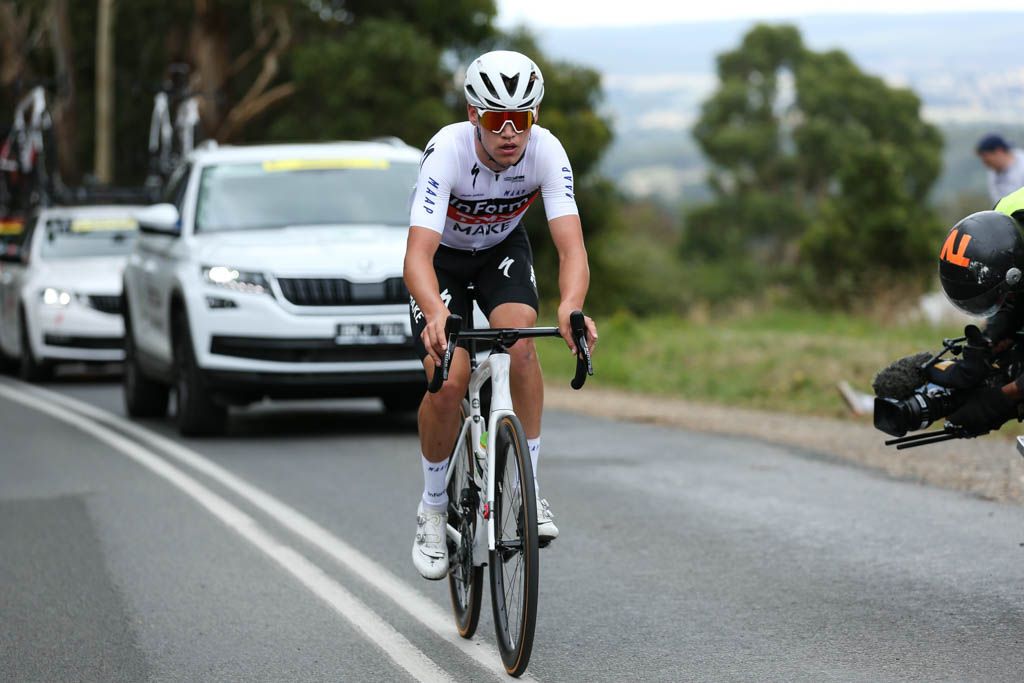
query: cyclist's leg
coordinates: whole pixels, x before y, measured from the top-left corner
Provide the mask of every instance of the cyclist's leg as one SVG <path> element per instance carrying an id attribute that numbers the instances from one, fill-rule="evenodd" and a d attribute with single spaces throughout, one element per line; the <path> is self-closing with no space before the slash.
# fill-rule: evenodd
<path id="1" fill-rule="evenodd" d="M 511 358 L 510 377 L 511 390 L 515 411 L 523 426 L 528 440 L 536 439 L 540 436 L 544 394 L 543 378 L 533 339 L 522 339 L 508 349 Z M 510 302 L 501 304 L 492 310 L 489 317 L 491 327 L 531 327 L 536 324 L 537 311 L 528 304 Z"/>
<path id="2" fill-rule="evenodd" d="M 418 415 L 418 421 L 421 444 L 420 458 L 424 481 L 424 489 L 417 508 L 416 525 L 412 554 L 414 566 L 424 578 L 438 580 L 447 575 L 449 564 L 446 534 L 448 500 L 446 482 L 447 460 L 457 434 L 459 417 L 459 406 L 467 388 L 469 377 L 469 361 L 467 352 L 461 348 L 456 350 L 449 372 L 448 379 L 437 394 L 424 393 Z M 442 300 L 452 313 L 465 314 L 468 299 L 464 279 L 459 276 L 460 255 L 439 251 L 434 262 Z M 410 315 L 415 343 L 429 381 L 435 367 L 427 355 L 420 336 L 425 326 L 424 314 L 414 300 L 410 299 Z"/>
<path id="3" fill-rule="evenodd" d="M 477 298 L 492 327 L 533 327 L 536 323 L 539 305 L 532 260 L 532 252 L 524 229 L 520 225 L 501 243 L 488 252 L 487 258 L 476 274 Z M 515 409 L 529 440 L 539 439 L 543 404 L 543 381 L 540 366 L 532 338 L 518 342 L 509 349 L 511 357 L 511 390 Z"/>
<path id="4" fill-rule="evenodd" d="M 536 323 L 539 304 L 530 246 L 524 229 L 519 228 L 489 254 L 488 261 L 477 274 L 477 297 L 492 327 L 533 327 Z M 514 407 L 525 432 L 535 483 L 537 479 L 544 394 L 543 378 L 533 339 L 518 340 L 509 350 L 511 358 L 510 381 Z M 540 498 L 538 484 L 537 501 L 538 531 L 543 546 L 560 535 L 546 500 Z"/>

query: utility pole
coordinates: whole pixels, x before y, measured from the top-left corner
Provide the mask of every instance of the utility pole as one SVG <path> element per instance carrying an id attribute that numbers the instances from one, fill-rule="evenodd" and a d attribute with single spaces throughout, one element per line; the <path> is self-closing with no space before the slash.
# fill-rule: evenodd
<path id="1" fill-rule="evenodd" d="M 114 148 L 114 53 L 113 32 L 115 0 L 98 0 L 98 9 L 96 51 L 96 126 L 94 168 L 95 176 L 100 183 L 110 184 L 113 180 L 114 168 L 113 152 Z"/>

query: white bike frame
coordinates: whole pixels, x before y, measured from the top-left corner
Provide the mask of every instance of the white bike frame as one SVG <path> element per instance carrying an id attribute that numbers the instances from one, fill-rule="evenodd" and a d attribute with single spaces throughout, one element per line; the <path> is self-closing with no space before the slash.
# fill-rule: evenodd
<path id="1" fill-rule="evenodd" d="M 482 545 L 481 535 L 486 527 L 486 541 L 488 550 L 495 550 L 494 510 L 495 486 L 494 466 L 496 451 L 496 429 L 499 420 L 508 415 L 514 415 L 509 379 L 510 357 L 508 353 L 493 352 L 473 372 L 469 380 L 470 415 L 464 420 L 456 441 L 456 451 L 461 447 L 468 431 L 471 438 L 473 462 L 479 471 L 482 467 L 486 481 L 485 505 L 477 507 L 477 530 L 473 545 L 474 549 Z M 487 426 L 488 439 L 486 449 L 481 448 L 481 438 L 483 434 L 480 393 L 487 380 L 491 381 L 491 403 Z M 461 542 L 461 534 L 449 524 L 446 533 L 458 546 Z M 486 564 L 486 554 L 474 552 L 473 560 L 475 567 Z M 453 468 L 450 464 L 446 476 L 446 489 L 453 474 Z M 489 513 L 484 517 L 484 509 Z"/>

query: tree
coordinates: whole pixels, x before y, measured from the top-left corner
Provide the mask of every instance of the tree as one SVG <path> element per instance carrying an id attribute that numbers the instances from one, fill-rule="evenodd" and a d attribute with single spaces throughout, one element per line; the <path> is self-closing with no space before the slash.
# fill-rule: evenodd
<path id="1" fill-rule="evenodd" d="M 920 119 L 920 100 L 912 91 L 888 86 L 880 79 L 864 73 L 841 51 L 818 53 L 805 48 L 795 27 L 759 25 L 747 33 L 739 47 L 718 57 L 719 88 L 704 104 L 693 134 L 713 165 L 709 180 L 715 200 L 688 213 L 683 247 L 686 257 L 750 262 L 775 270 L 804 268 L 814 280 L 813 292 L 819 301 L 850 303 L 855 295 L 869 291 L 876 282 L 919 280 L 930 262 L 931 241 L 938 233 L 937 220 L 924 202 L 939 173 L 942 141 L 937 129 Z"/>

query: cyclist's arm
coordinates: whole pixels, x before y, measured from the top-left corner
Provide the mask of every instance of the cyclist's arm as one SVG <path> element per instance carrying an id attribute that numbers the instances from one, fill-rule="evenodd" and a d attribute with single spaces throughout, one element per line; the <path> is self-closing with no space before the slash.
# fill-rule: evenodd
<path id="1" fill-rule="evenodd" d="M 577 350 L 569 326 L 569 315 L 576 310 L 582 310 L 589 286 L 590 274 L 587 254 L 584 242 L 580 217 L 575 214 L 567 214 L 549 221 L 549 227 L 559 258 L 559 279 L 560 301 L 558 309 L 558 324 L 562 336 L 574 354 Z M 588 342 L 592 349 L 596 344 L 597 336 L 596 327 L 591 319 L 586 318 Z"/>
<path id="2" fill-rule="evenodd" d="M 406 286 L 427 321 L 422 337 L 426 350 L 436 366 L 440 366 L 442 357 L 447 345 L 444 329 L 448 311 L 439 294 L 439 285 L 433 265 L 433 259 L 441 240 L 441 234 L 432 229 L 413 225 L 409 230 L 404 265 L 404 278 Z"/>

